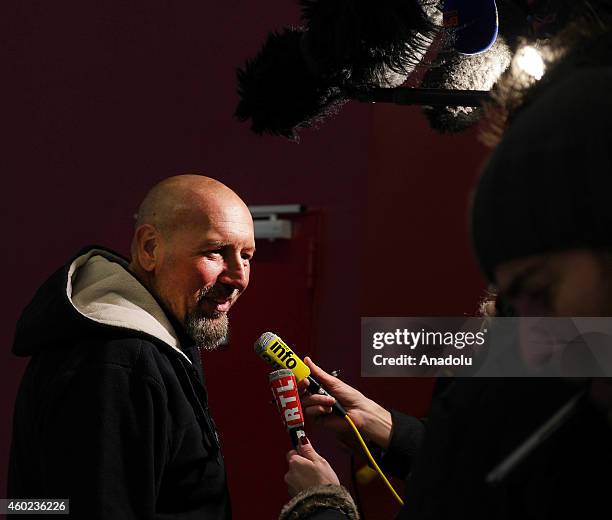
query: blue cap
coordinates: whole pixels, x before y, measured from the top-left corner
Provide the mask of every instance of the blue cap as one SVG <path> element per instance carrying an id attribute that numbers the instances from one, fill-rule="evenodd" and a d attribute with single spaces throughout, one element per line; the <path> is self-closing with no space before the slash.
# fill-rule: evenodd
<path id="1" fill-rule="evenodd" d="M 461 54 L 474 55 L 487 51 L 496 40 L 498 32 L 498 14 L 495 0 L 445 0 L 443 10 L 443 20 L 445 28 L 453 30 L 454 36 L 453 48 Z"/>

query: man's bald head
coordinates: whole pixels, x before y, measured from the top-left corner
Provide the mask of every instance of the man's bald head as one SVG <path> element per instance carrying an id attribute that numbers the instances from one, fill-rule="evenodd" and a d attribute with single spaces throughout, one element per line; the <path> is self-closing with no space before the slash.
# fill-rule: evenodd
<path id="1" fill-rule="evenodd" d="M 246 205 L 235 192 L 215 179 L 198 175 L 180 175 L 163 180 L 149 191 L 139 208 L 131 249 L 132 257 L 130 269 L 180 323 L 196 342 L 206 348 L 214 348 L 227 334 L 227 312 L 249 283 L 250 261 L 255 249 L 252 217 Z"/>
<path id="2" fill-rule="evenodd" d="M 206 219 L 210 213 L 214 213 L 219 205 L 234 204 L 248 211 L 247 207 L 237 194 L 225 185 L 215 179 L 200 175 L 186 174 L 167 178 L 155 185 L 146 195 L 138 210 L 135 221 L 135 230 L 145 224 L 152 225 L 169 238 L 175 230 L 183 226 Z"/>

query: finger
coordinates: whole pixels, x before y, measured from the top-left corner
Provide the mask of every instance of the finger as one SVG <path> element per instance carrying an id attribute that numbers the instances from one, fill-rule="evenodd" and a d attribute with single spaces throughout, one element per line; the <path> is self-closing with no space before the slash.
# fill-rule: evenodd
<path id="1" fill-rule="evenodd" d="M 292 458 L 298 455 L 298 454 L 296 450 L 292 450 L 288 452 L 286 456 L 287 462 L 290 462 Z"/>
<path id="2" fill-rule="evenodd" d="M 298 445 L 298 453 L 303 457 L 311 461 L 314 461 L 320 458 L 320 457 L 311 444 L 306 436 L 302 436 Z"/>
<path id="3" fill-rule="evenodd" d="M 316 419 L 319 417 L 328 415 L 332 413 L 332 407 L 326 407 L 322 406 L 312 406 L 303 408 L 303 411 L 307 418 Z"/>
<path id="4" fill-rule="evenodd" d="M 311 370 L 312 375 L 326 388 L 329 390 L 340 388 L 345 384 L 338 378 L 333 376 L 325 371 L 314 363 L 310 357 L 305 357 L 304 362 L 308 365 Z"/>
<path id="5" fill-rule="evenodd" d="M 334 397 L 329 396 L 321 394 L 311 394 L 313 395 L 308 395 L 301 398 L 302 407 L 315 406 L 319 405 L 326 407 L 331 407 L 336 401 Z"/>

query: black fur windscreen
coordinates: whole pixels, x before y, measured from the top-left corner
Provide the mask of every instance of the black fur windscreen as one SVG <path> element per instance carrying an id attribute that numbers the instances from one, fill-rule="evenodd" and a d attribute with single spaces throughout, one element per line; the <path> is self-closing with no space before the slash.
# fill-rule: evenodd
<path id="1" fill-rule="evenodd" d="M 420 61 L 433 40 L 437 28 L 432 20 L 438 12 L 433 1 L 425 0 L 386 0 L 379 2 L 360 0 L 301 0 L 302 18 L 307 27 L 287 28 L 279 33 L 270 33 L 262 48 L 254 59 L 248 61 L 237 73 L 240 101 L 235 114 L 240 121 L 252 120 L 251 129 L 258 134 L 269 133 L 297 140 L 297 129 L 315 125 L 337 111 L 347 98 L 346 93 L 365 86 L 393 86 L 401 84 Z"/>
<path id="2" fill-rule="evenodd" d="M 314 73 L 309 68 L 300 49 L 304 28 L 286 28 L 280 33 L 270 33 L 263 47 L 255 58 L 247 61 L 244 67 L 237 72 L 238 92 L 241 99 L 234 115 L 241 121 L 252 120 L 251 129 L 258 134 L 266 133 L 283 136 L 297 141 L 296 129 L 312 126 L 337 110 L 345 100 L 338 86 Z"/>
<path id="3" fill-rule="evenodd" d="M 588 15 L 606 28 L 612 21 L 612 0 L 497 0 L 499 20 L 499 39 L 489 50 L 477 55 L 461 55 L 453 46 L 451 29 L 442 27 L 443 0 L 299 0 L 304 27 L 288 28 L 278 33 L 270 33 L 258 54 L 238 70 L 238 91 L 240 99 L 235 115 L 241 121 L 251 120 L 251 129 L 258 134 L 266 133 L 283 136 L 298 141 L 298 129 L 317 125 L 336 112 L 350 98 L 373 87 L 389 88 L 401 85 L 419 64 L 428 68 L 420 87 L 450 90 L 487 90 L 498 91 L 500 77 L 520 45 L 532 42 L 537 46 L 561 33 L 576 20 Z M 481 108 L 435 106 L 424 109 L 431 127 L 440 132 L 458 132 L 478 121 L 483 113 Z M 415 74 L 409 80 L 415 86 L 420 75 Z M 424 58 L 434 42 L 435 51 Z"/>
<path id="4" fill-rule="evenodd" d="M 439 27 L 433 22 L 436 16 L 438 2 L 423 0 L 382 0 L 375 2 L 368 0 L 301 0 L 302 18 L 308 28 L 308 52 L 322 71 L 345 71 L 351 87 L 382 86 L 389 71 L 406 76 L 420 62 L 434 38 Z"/>

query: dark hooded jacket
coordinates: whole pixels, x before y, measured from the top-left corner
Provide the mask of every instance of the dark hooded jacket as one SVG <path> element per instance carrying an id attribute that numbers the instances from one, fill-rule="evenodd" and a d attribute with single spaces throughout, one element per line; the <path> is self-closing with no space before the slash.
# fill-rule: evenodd
<path id="1" fill-rule="evenodd" d="M 152 519 L 219 519 L 231 517 L 225 470 L 215 427 L 208 410 L 207 395 L 198 352 L 156 300 L 127 269 L 127 261 L 102 248 L 88 248 L 51 276 L 38 291 L 18 322 L 13 351 L 16 355 L 31 358 L 20 386 L 15 407 L 9 474 L 8 496 L 12 498 L 69 498 L 70 515 L 75 518 Z"/>

